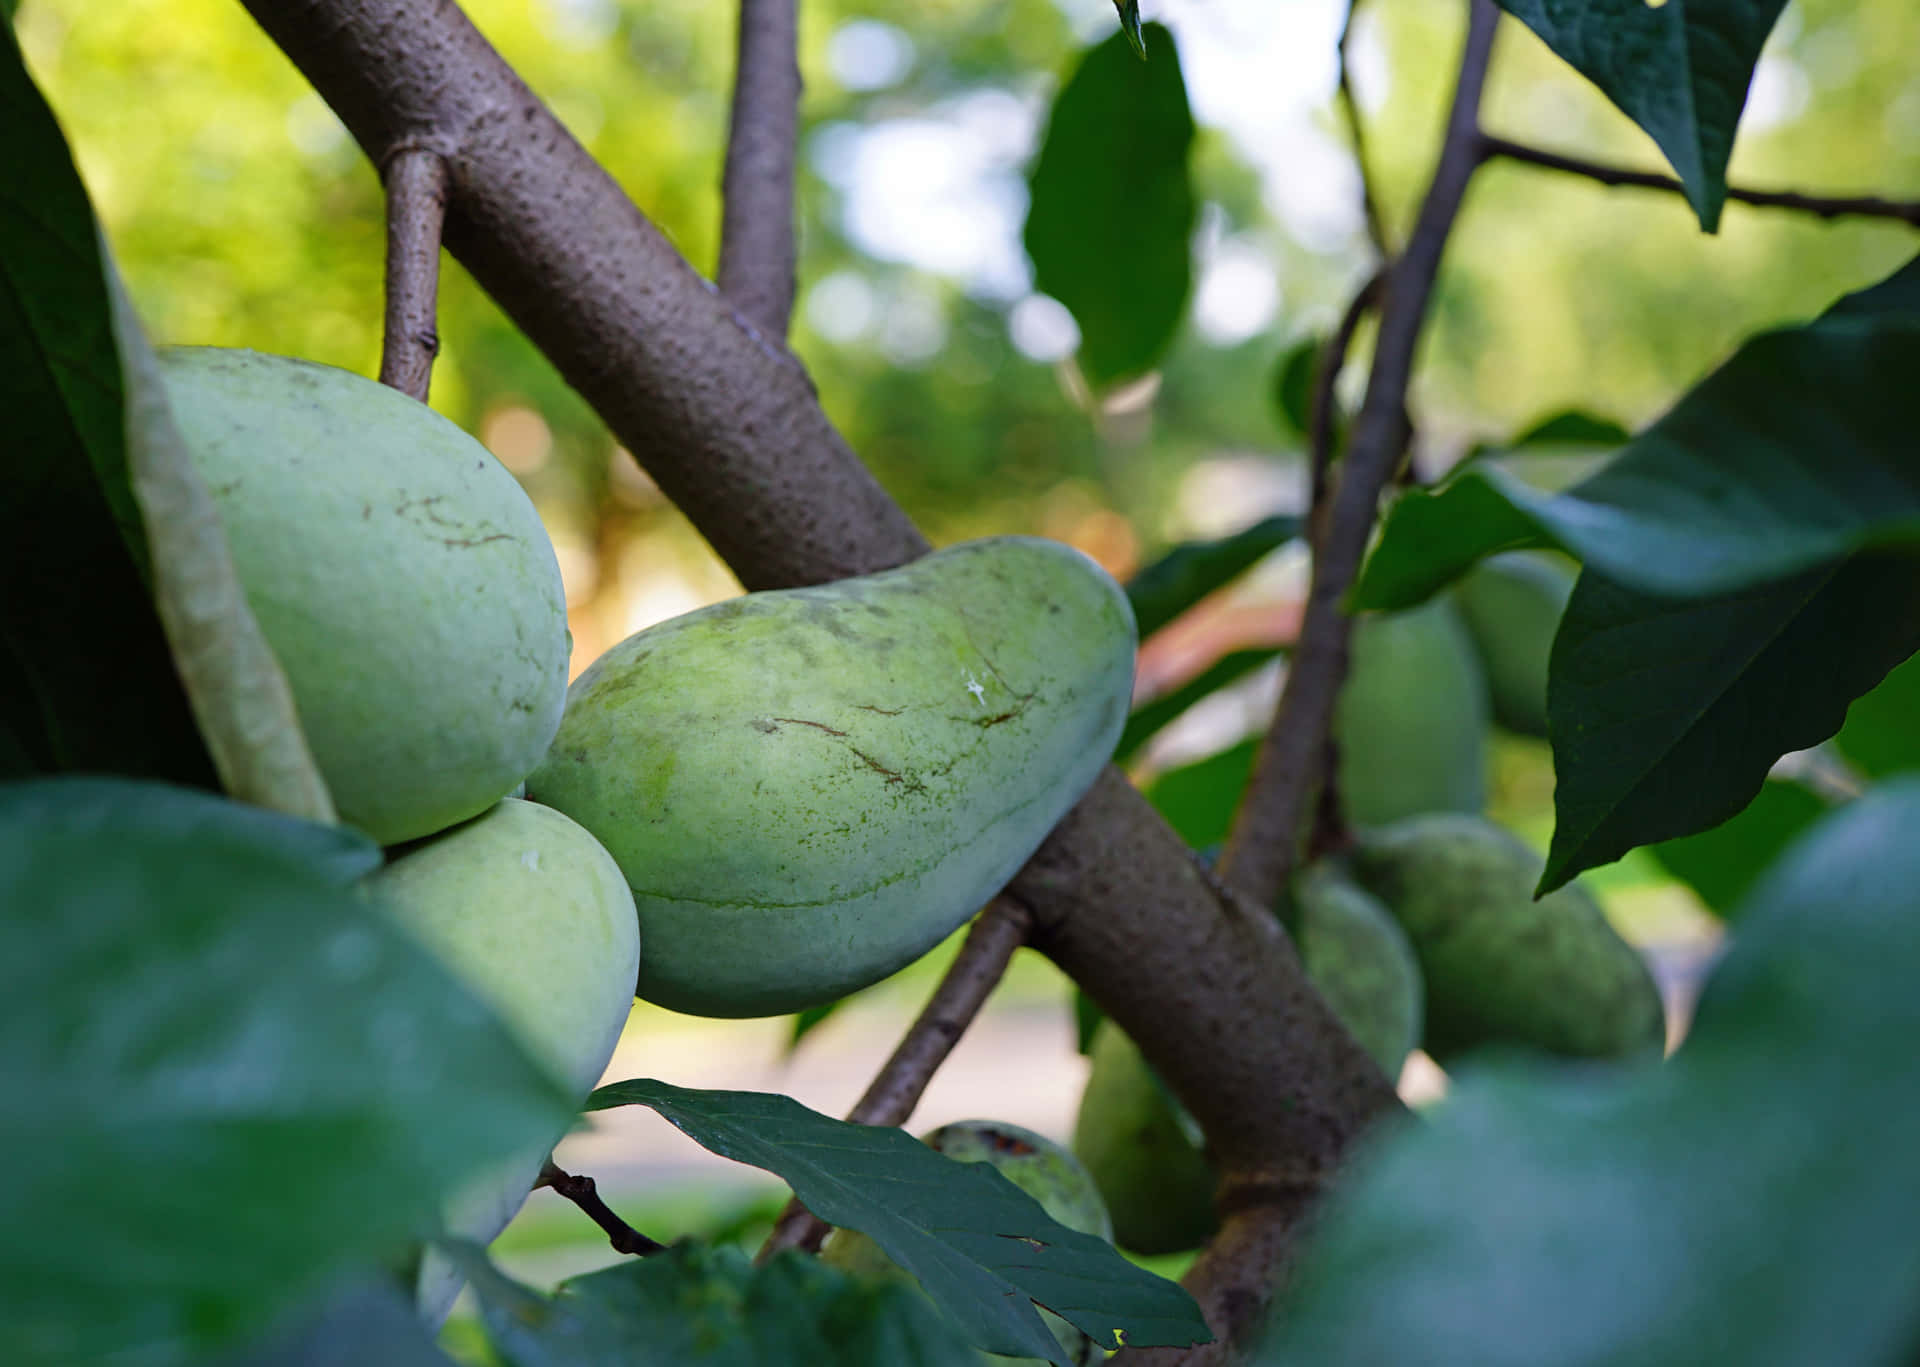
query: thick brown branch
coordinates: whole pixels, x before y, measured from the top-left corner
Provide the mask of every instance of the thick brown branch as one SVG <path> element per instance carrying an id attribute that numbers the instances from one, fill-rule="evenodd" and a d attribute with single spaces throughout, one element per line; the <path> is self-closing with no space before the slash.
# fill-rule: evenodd
<path id="1" fill-rule="evenodd" d="M 1266 735 L 1221 862 L 1222 874 L 1263 905 L 1272 905 L 1291 879 L 1307 829 L 1338 694 L 1346 674 L 1351 624 L 1340 605 L 1360 566 L 1383 493 L 1403 458 L 1409 429 L 1405 402 L 1418 341 L 1444 249 L 1478 158 L 1478 111 L 1499 14 L 1492 0 L 1471 0 L 1469 28 L 1440 159 L 1405 251 L 1389 270 L 1378 337 L 1366 394 L 1343 462 L 1324 534 L 1316 548 L 1312 577 L 1300 635 L 1273 724 Z"/>
<path id="2" fill-rule="evenodd" d="M 575 1204 L 607 1234 L 611 1245 L 618 1252 L 638 1256 L 647 1256 L 664 1251 L 668 1247 L 631 1228 L 599 1197 L 594 1179 L 589 1176 L 568 1174 L 549 1161 L 543 1167 L 535 1183 L 535 1188 L 548 1187 Z"/>
<path id="3" fill-rule="evenodd" d="M 1569 156 L 1483 133 L 1477 140 L 1481 159 L 1501 158 L 1584 177 L 1608 186 L 1645 188 L 1685 195 L 1683 183 L 1667 175 L 1623 168 Z M 1920 200 L 1894 200 L 1876 196 L 1829 196 L 1790 191 L 1764 191 L 1729 185 L 1727 199 L 1756 206 L 1800 211 L 1828 219 L 1851 216 L 1895 219 L 1920 228 Z"/>
<path id="4" fill-rule="evenodd" d="M 959 952 L 930 999 L 847 1117 L 850 1124 L 900 1126 L 908 1120 L 938 1068 L 945 1061 L 1003 976 L 1015 950 L 1025 941 L 1032 924 L 1032 913 L 1015 899 L 1002 893 L 975 920 Z M 829 1227 L 796 1201 L 788 1204 L 760 1251 L 761 1261 L 783 1248 L 818 1249 Z"/>
<path id="5" fill-rule="evenodd" d="M 1368 238 L 1383 262 L 1391 259 L 1392 253 L 1371 175 L 1364 124 L 1351 78 L 1350 47 L 1354 22 L 1361 0 L 1349 0 L 1337 46 L 1337 98 L 1349 133 L 1355 166 L 1360 181 L 1363 215 Z"/>
<path id="6" fill-rule="evenodd" d="M 774 340 L 785 337 L 795 293 L 796 263 L 794 196 L 797 114 L 802 85 L 797 59 L 797 0 L 740 0 L 737 66 L 723 183 L 724 209 L 717 277 L 719 287 L 753 324 Z"/>
<path id="7" fill-rule="evenodd" d="M 447 167 L 439 153 L 427 147 L 401 144 L 382 162 L 387 211 L 384 337 L 380 381 L 424 403 L 428 396 L 432 367 L 438 354 L 437 291 L 447 188 Z"/>

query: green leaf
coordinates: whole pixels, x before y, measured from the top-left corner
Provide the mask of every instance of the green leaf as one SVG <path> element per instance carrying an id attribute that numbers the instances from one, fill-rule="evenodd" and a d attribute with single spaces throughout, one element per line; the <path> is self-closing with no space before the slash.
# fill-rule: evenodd
<path id="1" fill-rule="evenodd" d="M 1823 741 L 1839 729 L 1849 702 L 1875 686 L 1893 666 L 1920 648 L 1920 559 L 1876 553 L 1717 598 L 1679 601 L 1635 593 L 1586 570 L 1577 583 L 1553 648 L 1549 700 L 1550 735 L 1554 754 L 1556 825 L 1541 888 L 1544 892 L 1635 847 L 1707 830 L 1741 811 L 1759 791 L 1772 764 L 1782 755 Z"/>
<path id="2" fill-rule="evenodd" d="M 1327 342 L 1326 337 L 1310 336 L 1298 340 L 1279 356 L 1274 366 L 1271 382 L 1271 395 L 1276 413 L 1285 429 L 1302 438 L 1310 437 L 1316 372 L 1321 353 Z"/>
<path id="3" fill-rule="evenodd" d="M 1920 541 L 1920 467 L 1913 436 L 1920 423 L 1920 320 L 1920 257 L 1888 281 L 1849 297 L 1810 324 L 1753 338 L 1597 473 L 1560 494 L 1545 493 L 1494 467 L 1476 463 L 1434 492 L 1411 491 L 1396 503 L 1353 596 L 1358 607 L 1389 608 L 1420 602 L 1484 555 L 1521 546 L 1556 545 L 1617 582 L 1647 592 L 1682 597 L 1723 593 L 1793 574 L 1869 546 Z"/>
<path id="4" fill-rule="evenodd" d="M 0 692 L 15 767 L 25 755 L 39 771 L 82 770 L 140 775 L 214 786 L 214 774 L 189 710 L 145 583 L 149 552 L 129 482 L 119 364 L 93 214 L 58 125 L 28 76 L 9 31 L 0 41 L 0 121 L 7 129 L 8 169 L 0 184 L 0 405 L 9 428 L 4 471 L 8 489 L 0 504 L 0 651 L 21 674 Z"/>
<path id="5" fill-rule="evenodd" d="M 1870 778 L 1920 767 L 1920 658 L 1914 658 L 1893 669 L 1879 685 L 1853 703 L 1834 743 L 1846 760 Z"/>
<path id="6" fill-rule="evenodd" d="M 787 1050 L 789 1054 L 796 1049 L 805 1036 L 832 1016 L 848 998 L 842 997 L 820 1005 L 809 1007 L 795 1014 L 792 1021 L 791 1031 L 787 1043 Z"/>
<path id="7" fill-rule="evenodd" d="M 1667 872 L 1688 885 L 1709 909 L 1723 918 L 1729 917 L 1778 854 L 1829 810 L 1828 804 L 1805 786 L 1791 781 L 1766 781 L 1755 798 L 1735 816 L 1697 834 L 1652 845 L 1648 850 Z"/>
<path id="8" fill-rule="evenodd" d="M 809 1256 L 786 1250 L 758 1268 L 742 1250 L 683 1241 L 663 1253 L 566 1281 L 549 1301 L 506 1279 L 470 1244 L 456 1256 L 479 1297 L 490 1339 L 513 1367 L 659 1367 L 800 1367 L 816 1363 L 844 1367 L 977 1367 L 980 1359 L 913 1288 L 901 1282 L 861 1282 Z"/>
<path id="9" fill-rule="evenodd" d="M 1518 435 L 1502 442 L 1476 442 L 1462 459 L 1462 464 L 1493 457 L 1534 457 L 1586 450 L 1609 450 L 1626 445 L 1633 435 L 1613 420 L 1579 410 L 1565 410 L 1542 419 Z"/>
<path id="10" fill-rule="evenodd" d="M 1118 33 L 1088 50 L 1055 99 L 1044 140 L 1030 176 L 1030 204 L 1023 237 L 1038 288 L 1069 309 L 1081 332 L 1078 366 L 1095 392 L 1153 370 L 1171 343 L 1184 311 L 1191 284 L 1190 240 L 1197 215 L 1189 161 L 1195 130 L 1173 38 L 1163 26 L 1150 23 L 1141 36 L 1143 63 L 1130 47 L 1128 33 Z"/>
<path id="11" fill-rule="evenodd" d="M 46 780 L 0 786 L 0 1069 L 0 1142 L 17 1178 L 0 1189 L 0 1309 L 10 1363 L 31 1367 L 105 1358 L 168 1367 L 256 1336 L 351 1269 L 387 1258 L 436 1225 L 443 1195 L 485 1166 L 563 1133 L 573 1112 L 565 1097 L 470 995 L 342 882 L 367 853 L 363 843 L 186 790 L 114 780 Z"/>
<path id="12" fill-rule="evenodd" d="M 1554 52 L 1585 76 L 1651 137 L 1675 170 L 1704 231 L 1715 232 L 1726 195 L 1726 169 L 1756 63 L 1786 0 L 1676 0 L 1656 7 L 1639 0 L 1499 0 L 1503 8 L 1534 31 Z"/>
<path id="13" fill-rule="evenodd" d="M 217 1367 L 455 1367 L 437 1347 L 413 1306 L 392 1288 L 375 1283 L 349 1284 L 316 1306 L 303 1309 L 256 1344 L 236 1354 L 220 1358 Z"/>
<path id="14" fill-rule="evenodd" d="M 1609 1367 L 1764 1363 L 1771 1367 L 1874 1367 L 1909 1360 L 1920 1335 L 1920 1222 L 1920 1077 L 1910 1057 L 1920 1017 L 1920 785 L 1904 780 L 1831 814 L 1775 866 L 1742 909 L 1739 934 L 1704 992 L 1688 1039 L 1669 1063 L 1632 1070 L 1505 1065 L 1462 1070 L 1447 1101 L 1373 1153 L 1329 1206 L 1258 1362 L 1299 1367 L 1418 1361 L 1425 1367 Z"/>
<path id="15" fill-rule="evenodd" d="M 1125 587 L 1143 641 L 1207 596 L 1251 568 L 1276 549 L 1302 534 L 1303 520 L 1294 516 L 1271 516 L 1225 538 L 1181 543 L 1136 573 Z"/>
<path id="16" fill-rule="evenodd" d="M 1122 28 L 1130 46 L 1141 60 L 1147 60 L 1148 55 L 1139 14 L 1138 0 L 1114 0 Z"/>
<path id="17" fill-rule="evenodd" d="M 1055 1360 L 1059 1346 L 1030 1302 L 1037 1302 L 1111 1348 L 1116 1328 L 1134 1345 L 1190 1344 L 1207 1340 L 1206 1324 L 1185 1290 L 1134 1267 L 1103 1240 L 1059 1226 L 1033 1200 L 986 1164 L 955 1163 L 896 1128 L 852 1125 L 814 1113 L 785 1096 L 745 1092 L 687 1090 L 649 1079 L 602 1086 L 587 1102 L 589 1110 L 629 1104 L 649 1105 L 699 1144 L 728 1158 L 774 1172 L 821 1220 L 870 1235 L 982 1349 Z"/>
<path id="18" fill-rule="evenodd" d="M 1250 777 L 1260 743 L 1258 736 L 1188 765 L 1166 771 L 1151 781 L 1143 794 L 1181 838 L 1194 850 L 1203 850 L 1224 843 Z"/>
<path id="19" fill-rule="evenodd" d="M 1123 763 L 1147 741 L 1199 701 L 1281 655 L 1282 649 L 1273 647 L 1231 652 L 1219 658 L 1199 675 L 1166 694 L 1142 704 L 1129 716 L 1114 754 L 1115 763 Z"/>

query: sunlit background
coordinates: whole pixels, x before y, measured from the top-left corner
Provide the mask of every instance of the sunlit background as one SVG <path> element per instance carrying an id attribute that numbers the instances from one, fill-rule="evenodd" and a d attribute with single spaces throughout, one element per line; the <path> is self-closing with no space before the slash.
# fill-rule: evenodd
<path id="1" fill-rule="evenodd" d="M 1326 331 L 1371 266 L 1353 157 L 1333 102 L 1339 0 L 1146 0 L 1145 15 L 1174 29 L 1200 133 L 1195 288 L 1187 321 L 1161 372 L 1093 405 L 1073 370 L 1076 329 L 1063 307 L 1034 291 L 1020 239 L 1031 162 L 1052 92 L 1082 46 L 1113 30 L 1109 0 L 923 0 L 915 5 L 811 0 L 802 6 L 801 287 L 791 340 L 850 442 L 936 543 L 992 532 L 1036 532 L 1078 545 L 1122 578 L 1162 547 L 1301 506 L 1302 440 L 1273 401 L 1274 362 L 1301 338 Z M 343 128 L 233 0 L 24 0 L 18 25 L 29 62 L 60 115 L 147 323 L 160 341 L 256 347 L 373 373 L 378 365 L 383 222 L 376 178 Z M 1912 254 L 1906 229 L 1728 207 L 1720 234 L 1703 237 L 1682 200 L 1497 164 L 1477 176 L 1447 259 L 1415 389 L 1422 473 L 1567 408 L 1639 426 L 1756 329 L 1808 316 Z M 579 668 L 631 631 L 740 591 L 735 580 L 590 413 L 456 265 L 447 263 L 433 405 L 481 439 L 524 484 L 551 530 L 565 577 Z M 702 0 L 469 0 L 469 14 L 697 267 L 712 271 L 735 7 Z M 1906 0 L 1793 0 L 1761 61 L 1732 165 L 1735 182 L 1843 193 L 1920 191 L 1920 9 Z M 640 1007 L 612 1070 L 697 1086 L 778 1088 L 832 1114 L 848 1108 L 923 996 L 950 948 L 861 998 L 786 1056 L 791 1021 L 697 1022 Z M 1405 233 L 1434 155 L 1466 8 L 1452 0 L 1369 0 L 1355 28 L 1352 68 L 1389 235 Z M 1059 975 L 1026 953 L 915 1118 L 916 1129 L 983 1112 L 1065 1136 L 1082 1076 Z M 770 1188 L 632 1109 L 562 1149 L 656 1238 L 705 1229 Z M 1647 139 L 1515 24 L 1506 24 L 1488 93 L 1489 130 L 1593 157 L 1657 168 Z M 1142 689 L 1161 690 L 1236 645 L 1286 640 L 1302 575 L 1285 552 L 1142 658 Z M 1710 936 L 1688 893 L 1634 857 L 1594 878 L 1622 929 L 1687 964 Z M 502 1244 L 510 1269 L 543 1282 L 613 1258 L 581 1218 L 542 1194 Z M 1161 737 L 1143 765 L 1207 753 L 1262 725 L 1278 684 L 1270 670 Z M 1544 844 L 1552 777 L 1540 743 L 1499 740 L 1492 756 L 1496 817 Z"/>

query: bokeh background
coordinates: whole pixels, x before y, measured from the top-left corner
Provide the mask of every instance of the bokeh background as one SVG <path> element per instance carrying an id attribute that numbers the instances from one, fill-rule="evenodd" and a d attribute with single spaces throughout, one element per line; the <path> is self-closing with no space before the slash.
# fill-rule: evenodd
<path id="1" fill-rule="evenodd" d="M 1371 264 L 1353 158 L 1333 98 L 1341 0 L 1147 0 L 1144 13 L 1174 30 L 1200 131 L 1194 170 L 1204 205 L 1194 237 L 1195 291 L 1178 339 L 1157 373 L 1095 402 L 1074 372 L 1072 319 L 1033 287 L 1020 240 L 1029 168 L 1053 93 L 1083 47 L 1113 31 L 1109 0 L 807 0 L 801 14 L 800 293 L 791 340 L 850 442 L 936 543 L 995 532 L 1036 532 L 1078 545 L 1123 578 L 1172 542 L 1222 534 L 1303 501 L 1302 437 L 1274 399 L 1276 365 L 1300 340 L 1326 331 Z M 17 23 L 30 66 L 56 107 L 145 319 L 159 341 L 256 347 L 373 373 L 378 365 L 383 218 L 376 177 L 333 115 L 233 0 L 24 0 Z M 1757 330 L 1808 316 L 1912 254 L 1905 229 L 1729 206 L 1718 236 L 1702 236 L 1682 200 L 1496 163 L 1476 178 L 1446 261 L 1415 388 L 1422 474 L 1567 409 L 1638 427 Z M 633 630 L 738 592 L 737 582 L 538 354 L 449 260 L 432 404 L 483 441 L 523 483 L 552 532 L 567 586 L 578 669 Z M 698 269 L 712 272 L 733 52 L 734 6 L 703 0 L 468 0 L 468 13 Z M 1920 194 L 1920 9 L 1906 0 L 1792 0 L 1760 64 L 1732 165 L 1735 182 L 1843 193 Z M 792 1021 L 702 1022 L 638 1007 L 611 1072 L 697 1086 L 781 1089 L 830 1114 L 850 1106 L 951 953 L 951 945 L 857 1000 L 789 1051 Z M 1455 0 L 1367 0 L 1354 28 L 1353 69 L 1377 193 L 1393 240 L 1405 234 L 1432 163 L 1465 20 Z M 982 1113 L 1066 1135 L 1084 1072 L 1060 975 L 1027 952 L 920 1108 L 916 1129 Z M 746 1237 L 770 1214 L 771 1181 L 706 1155 L 649 1114 L 627 1111 L 567 1142 L 562 1161 L 596 1176 L 635 1225 L 660 1238 L 732 1227 Z M 1519 27 L 1506 23 L 1488 96 L 1489 130 L 1593 157 L 1658 168 L 1647 139 Z M 1289 638 L 1302 576 L 1298 556 L 1285 551 L 1149 647 L 1140 689 L 1162 691 L 1227 650 Z M 1654 948 L 1678 980 L 1711 949 L 1712 923 L 1647 859 L 1630 858 L 1591 879 L 1624 931 Z M 583 1218 L 543 1192 L 500 1244 L 508 1268 L 539 1284 L 614 1258 Z M 1191 714 L 1144 753 L 1141 774 L 1216 750 L 1262 724 L 1278 688 L 1271 669 Z M 1502 737 L 1490 752 L 1497 818 L 1544 844 L 1553 783 L 1543 744 Z M 1406 1087 L 1429 1096 L 1441 1082 L 1416 1066 Z"/>

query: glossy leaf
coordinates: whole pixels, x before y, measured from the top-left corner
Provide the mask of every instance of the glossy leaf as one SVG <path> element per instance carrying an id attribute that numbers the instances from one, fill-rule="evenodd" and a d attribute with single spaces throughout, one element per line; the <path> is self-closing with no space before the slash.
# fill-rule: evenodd
<path id="1" fill-rule="evenodd" d="M 1123 763 L 1151 738 L 1202 699 L 1238 680 L 1281 655 L 1282 651 L 1277 647 L 1230 652 L 1216 660 L 1198 675 L 1169 692 L 1139 705 L 1129 717 L 1115 751 L 1114 762 Z"/>
<path id="2" fill-rule="evenodd" d="M 1600 89 L 1653 139 L 1672 165 L 1704 230 L 1716 231 L 1726 193 L 1726 168 L 1757 60 L 1786 0 L 1680 0 L 1655 7 L 1638 0 L 1499 0 L 1503 8 L 1527 25 L 1556 53 Z"/>
<path id="3" fill-rule="evenodd" d="M 1834 742 L 1843 757 L 1860 772 L 1872 778 L 1920 767 L 1920 656 L 1895 667 L 1878 686 L 1854 702 Z"/>
<path id="4" fill-rule="evenodd" d="M 1634 847 L 1704 831 L 1735 815 L 1752 800 L 1778 757 L 1823 741 L 1839 729 L 1848 705 L 1920 646 L 1920 558 L 1872 554 L 1715 599 L 1673 600 L 1633 592 L 1587 570 L 1578 581 L 1554 645 L 1548 702 L 1556 781 L 1556 825 L 1541 890 L 1557 887 L 1580 871 L 1613 860 Z"/>
<path id="5" fill-rule="evenodd" d="M 1766 781 L 1752 801 L 1735 816 L 1697 834 L 1652 845 L 1648 850 L 1668 873 L 1688 885 L 1709 909 L 1723 918 L 1730 916 L 1777 855 L 1829 810 L 1829 805 L 1802 784 L 1788 781 Z"/>
<path id="6" fill-rule="evenodd" d="M 1213 592 L 1247 571 L 1276 549 L 1302 534 L 1303 521 L 1298 517 L 1277 515 L 1260 520 L 1239 532 L 1215 540 L 1186 542 L 1176 546 L 1136 573 L 1125 587 L 1143 641 Z"/>
<path id="7" fill-rule="evenodd" d="M 458 1256 L 479 1298 L 491 1342 L 513 1367 L 682 1367 L 682 1363 L 719 1367 L 978 1367 L 980 1358 L 916 1291 L 902 1282 L 862 1283 L 812 1257 L 786 1250 L 759 1268 L 739 1249 L 683 1242 L 660 1254 L 566 1281 L 549 1300 L 517 1285 L 492 1268 L 478 1249 L 469 1246 Z"/>
<path id="8" fill-rule="evenodd" d="M 5 412 L 9 436 L 0 470 L 8 489 L 0 504 L 0 652 L 21 673 L 0 695 L 5 730 L 15 736 L 11 764 L 27 757 L 36 769 L 127 773 L 214 786 L 214 772 L 198 736 L 147 589 L 148 548 L 128 480 L 121 379 L 94 217 L 58 125 L 30 80 L 9 32 L 0 38 L 0 123 L 7 129 L 8 171 L 0 180 L 0 410 Z"/>
<path id="9" fill-rule="evenodd" d="M 1521 546 L 1556 545 L 1617 582 L 1647 592 L 1683 597 L 1724 593 L 1794 574 L 1865 547 L 1920 541 L 1920 466 L 1913 435 L 1920 427 L 1920 388 L 1910 383 L 1920 359 L 1920 257 L 1883 284 L 1846 298 L 1815 322 L 1753 338 L 1597 473 L 1560 494 L 1545 493 L 1490 465 L 1474 464 L 1434 492 L 1411 491 L 1396 503 L 1353 596 L 1360 607 L 1394 608 L 1422 601 L 1484 555 Z"/>
<path id="10" fill-rule="evenodd" d="M 828 1223 L 869 1234 L 982 1349 L 1054 1360 L 1059 1346 L 1033 1307 L 1036 1301 L 1110 1348 L 1117 1328 L 1131 1345 L 1188 1344 L 1206 1339 L 1205 1323 L 1187 1292 L 1130 1264 L 1103 1240 L 1060 1226 L 1037 1203 L 986 1164 L 955 1163 L 896 1128 L 852 1125 L 817 1114 L 783 1096 L 747 1092 L 693 1091 L 646 1079 L 603 1086 L 588 1101 L 588 1110 L 630 1104 L 650 1106 L 706 1149 L 779 1175 L 810 1210 Z"/>
<path id="11" fill-rule="evenodd" d="M 1375 1151 L 1330 1205 L 1258 1363 L 1303 1367 L 1418 1361 L 1431 1367 L 1646 1367 L 1650 1364 L 1768 1363 L 1769 1367 L 1875 1367 L 1909 1361 L 1920 1336 L 1920 1226 L 1912 1217 L 1920 1202 L 1920 1078 L 1910 1061 L 1920 1024 L 1920 786 L 1909 780 L 1872 793 L 1829 817 L 1790 850 L 1742 907 L 1739 933 L 1702 996 L 1689 1037 L 1670 1063 L 1626 1071 L 1508 1064 L 1462 1070 L 1446 1103 Z"/>
<path id="12" fill-rule="evenodd" d="M 472 996 L 342 882 L 367 853 L 364 842 L 164 785 L 103 780 L 54 780 L 0 786 L 0 1067 L 0 1150 L 12 1156 L 14 1179 L 0 1187 L 0 1309 L 10 1363 L 25 1367 L 107 1359 L 168 1367 L 253 1338 L 357 1268 L 390 1256 L 435 1226 L 443 1195 L 490 1163 L 564 1132 L 573 1108 Z"/>
<path id="13" fill-rule="evenodd" d="M 1034 268 L 1035 288 L 1057 299 L 1073 316 L 1082 336 L 1077 363 L 1095 392 L 1151 371 L 1169 347 L 1184 313 L 1192 278 L 1190 241 L 1197 211 L 1189 161 L 1195 130 L 1173 38 L 1163 26 L 1150 23 L 1142 32 L 1144 63 L 1122 31 L 1089 49 L 1055 98 L 1046 133 L 1030 176 L 1030 203 L 1023 239 Z"/>

